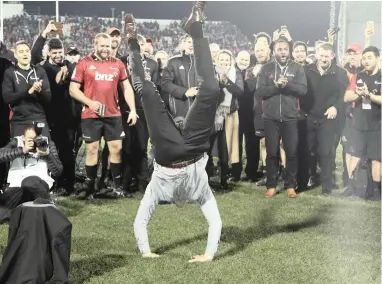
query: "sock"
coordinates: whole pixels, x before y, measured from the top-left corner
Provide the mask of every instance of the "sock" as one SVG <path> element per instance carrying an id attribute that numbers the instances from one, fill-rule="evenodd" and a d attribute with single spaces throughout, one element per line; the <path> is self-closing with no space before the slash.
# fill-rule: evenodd
<path id="1" fill-rule="evenodd" d="M 190 34 L 193 39 L 196 38 L 203 38 L 203 36 L 202 23 L 196 22 L 194 24 L 193 22 L 190 28 Z"/>
<path id="2" fill-rule="evenodd" d="M 377 189 L 380 190 L 381 190 L 381 181 L 373 181 L 373 190 Z"/>
<path id="3" fill-rule="evenodd" d="M 97 176 L 97 165 L 91 166 L 86 165 L 85 167 L 86 169 L 86 174 L 87 178 L 88 178 L 93 182 L 94 182 Z"/>
<path id="4" fill-rule="evenodd" d="M 115 188 L 119 188 L 121 185 L 121 163 L 115 164 L 117 163 L 110 163 L 110 168 L 113 178 Z"/>

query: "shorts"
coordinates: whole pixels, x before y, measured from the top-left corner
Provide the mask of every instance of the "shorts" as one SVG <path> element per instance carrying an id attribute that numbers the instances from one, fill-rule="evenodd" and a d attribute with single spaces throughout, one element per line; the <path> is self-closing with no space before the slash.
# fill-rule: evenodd
<path id="1" fill-rule="evenodd" d="M 345 149 L 346 153 L 359 158 L 365 157 L 371 160 L 381 161 L 381 129 L 377 130 L 368 130 L 364 131 L 351 128 L 345 128 L 342 138 L 342 143 Z"/>
<path id="2" fill-rule="evenodd" d="M 125 137 L 125 133 L 123 129 L 122 121 L 122 117 L 117 117 L 95 118 L 82 119 L 81 123 L 82 135 L 83 140 L 88 143 L 100 141 L 103 136 L 106 142 L 110 142 L 108 141 L 123 140 Z"/>

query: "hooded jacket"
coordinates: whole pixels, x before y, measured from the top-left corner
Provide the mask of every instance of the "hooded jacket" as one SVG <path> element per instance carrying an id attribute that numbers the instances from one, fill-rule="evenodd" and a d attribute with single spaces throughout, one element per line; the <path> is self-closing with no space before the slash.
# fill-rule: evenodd
<path id="1" fill-rule="evenodd" d="M 170 114 L 174 117 L 186 117 L 187 113 L 195 98 L 188 98 L 185 94 L 187 90 L 193 87 L 196 87 L 198 83 L 195 65 L 195 58 L 191 55 L 187 55 L 183 53 L 183 54 L 175 56 L 169 59 L 168 65 L 164 68 L 162 77 L 161 82 L 162 91 L 169 94 L 169 110 Z"/>
<path id="2" fill-rule="evenodd" d="M 42 61 L 42 52 L 46 39 L 40 35 L 33 46 L 31 53 L 32 55 L 32 63 L 41 66 L 45 71 L 49 80 L 52 95 L 50 103 L 46 113 L 48 122 L 50 127 L 57 125 L 77 125 L 80 120 L 82 105 L 79 104 L 70 96 L 69 91 L 70 79 L 76 65 L 64 59 L 61 64 L 57 64 L 48 59 Z M 57 74 L 60 72 L 62 66 L 67 66 L 68 70 L 68 73 L 64 82 L 57 84 L 56 79 Z"/>
<path id="3" fill-rule="evenodd" d="M 46 121 L 45 109 L 46 109 L 51 99 L 51 94 L 49 82 L 47 75 L 44 69 L 39 66 L 30 65 L 32 66 L 27 70 L 21 69 L 17 64 L 8 68 L 5 72 L 2 87 L 3 98 L 5 103 L 10 105 L 13 112 L 11 122 L 42 121 Z M 42 79 L 42 91 L 39 93 L 35 93 L 29 94 L 28 91 L 32 86 L 34 82 L 37 82 Z"/>
<path id="4" fill-rule="evenodd" d="M 307 91 L 307 82 L 303 67 L 299 64 L 291 60 L 288 61 L 282 70 L 280 64 L 275 60 L 267 63 L 262 67 L 257 80 L 257 88 L 255 93 L 255 97 L 262 102 L 263 120 L 273 120 L 282 122 L 285 121 L 295 120 L 299 118 L 300 114 L 299 113 L 300 106 L 299 105 L 299 97 L 305 95 Z M 278 88 L 273 81 L 277 81 L 282 74 L 289 80 L 285 88 Z"/>

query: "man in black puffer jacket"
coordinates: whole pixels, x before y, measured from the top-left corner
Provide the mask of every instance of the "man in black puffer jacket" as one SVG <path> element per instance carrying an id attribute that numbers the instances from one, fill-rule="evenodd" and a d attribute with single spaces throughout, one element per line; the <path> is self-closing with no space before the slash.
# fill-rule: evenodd
<path id="1" fill-rule="evenodd" d="M 162 91 L 169 94 L 169 110 L 171 115 L 175 118 L 179 117 L 183 118 L 185 117 L 195 98 L 197 92 L 196 88 L 197 84 L 197 78 L 195 66 L 195 59 L 193 53 L 192 38 L 187 35 L 180 40 L 183 51 L 181 55 L 174 56 L 170 59 L 166 68 L 164 68 L 161 83 L 162 87 Z"/>
<path id="2" fill-rule="evenodd" d="M 267 190 L 265 197 L 270 198 L 276 195 L 276 189 L 278 177 L 279 163 L 279 157 L 278 153 L 280 145 L 280 138 L 282 139 L 286 155 L 286 174 L 284 187 L 288 190 L 288 197 L 296 197 L 295 186 L 296 188 L 297 160 L 297 148 L 298 138 L 297 123 L 299 116 L 299 97 L 305 95 L 307 91 L 307 83 L 303 67 L 297 63 L 290 60 L 290 53 L 288 40 L 282 37 L 275 42 L 274 48 L 275 60 L 267 63 L 261 69 L 257 83 L 257 88 L 255 96 L 262 102 L 267 158 L 266 164 L 267 170 Z"/>

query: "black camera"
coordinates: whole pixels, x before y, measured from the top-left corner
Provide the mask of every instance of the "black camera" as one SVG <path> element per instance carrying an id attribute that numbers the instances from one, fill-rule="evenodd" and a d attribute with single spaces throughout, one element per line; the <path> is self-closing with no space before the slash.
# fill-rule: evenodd
<path id="1" fill-rule="evenodd" d="M 41 151 L 46 151 L 48 147 L 48 139 L 47 137 L 42 135 L 42 131 L 45 126 L 45 123 L 41 122 L 38 122 L 35 127 L 35 131 L 37 135 L 34 139 L 34 141 L 35 149 L 39 149 Z"/>

